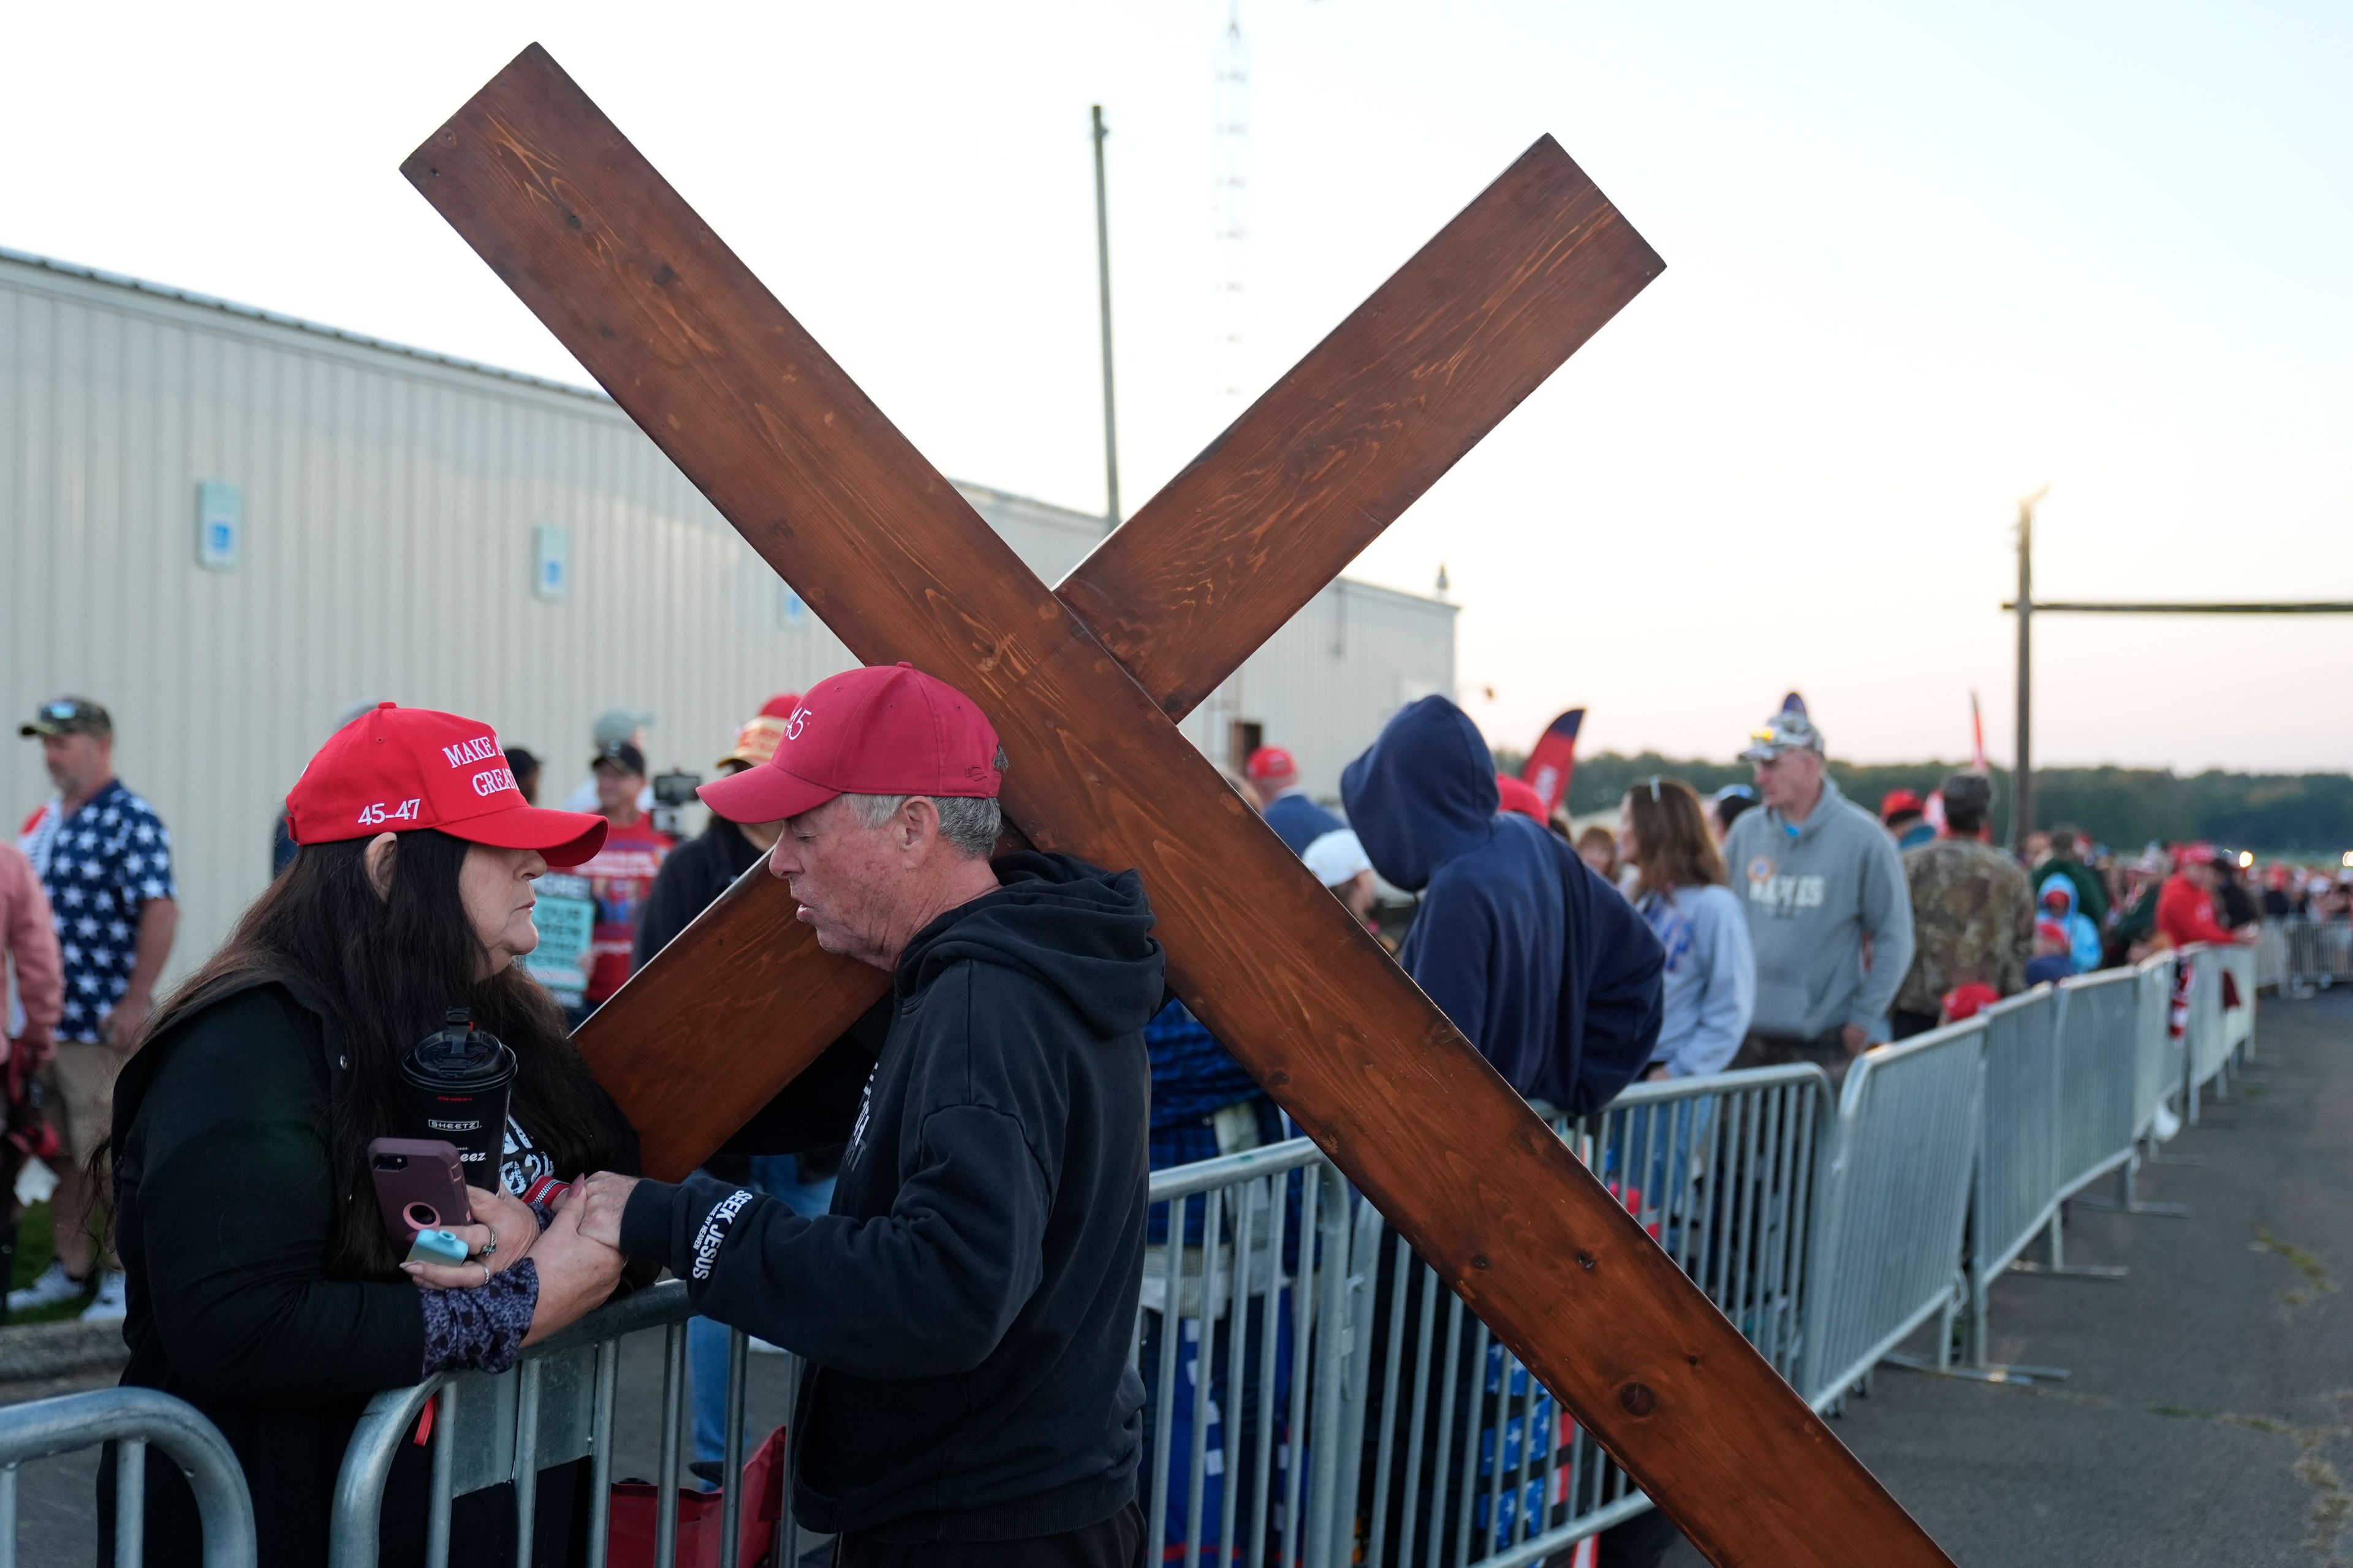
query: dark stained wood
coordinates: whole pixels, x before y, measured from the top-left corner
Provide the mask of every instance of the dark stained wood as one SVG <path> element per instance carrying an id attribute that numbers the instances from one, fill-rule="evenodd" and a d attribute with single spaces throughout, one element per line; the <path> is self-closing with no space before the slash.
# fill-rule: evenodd
<path id="1" fill-rule="evenodd" d="M 1664 268 L 1662 262 L 1551 137 L 1543 137 L 1071 574 L 1058 593 L 1137 681 L 1174 716 L 1188 711 L 1361 552 L 1398 516 Z"/>
<path id="2" fill-rule="evenodd" d="M 534 47 L 504 70 L 404 166 L 417 186 L 864 662 L 908 659 L 964 689 L 993 717 L 1013 759 L 1004 805 L 1036 843 L 1143 873 L 1180 992 L 1318 1142 L 1717 1563 L 1944 1563 L 1934 1544 L 1223 782 L 1086 626 L 1037 580 L 555 66 Z"/>
<path id="3" fill-rule="evenodd" d="M 1172 718 L 1182 718 L 1659 271 L 1663 264 L 1549 136 L 1535 143 L 1055 591 Z M 583 1027 L 577 1041 L 602 1080 L 645 1132 L 646 1169 L 674 1179 L 693 1167 L 823 1048 L 825 1028 L 852 1018 L 883 994 L 883 976 L 824 953 L 795 928 L 788 895 L 754 879 L 729 892 L 727 915 L 686 931 Z M 738 1008 L 771 1026 L 713 1026 Z M 734 922 L 786 938 L 748 941 Z"/>
<path id="4" fill-rule="evenodd" d="M 574 1038 L 600 1082 L 639 1131 L 642 1169 L 666 1180 L 681 1180 L 789 1082 L 885 993 L 890 980 L 881 971 L 824 952 L 796 916 L 797 906 L 785 883 L 768 873 L 764 860 L 754 865 L 584 1024 Z"/>

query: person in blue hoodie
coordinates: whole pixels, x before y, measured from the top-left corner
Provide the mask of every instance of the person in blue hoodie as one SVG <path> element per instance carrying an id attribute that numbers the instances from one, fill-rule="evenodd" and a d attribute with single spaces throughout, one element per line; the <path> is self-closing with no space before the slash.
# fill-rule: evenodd
<path id="1" fill-rule="evenodd" d="M 1442 696 L 1411 703 L 1390 720 L 1373 746 L 1343 773 L 1343 796 L 1350 822 L 1377 873 L 1396 886 L 1422 895 L 1398 958 L 1409 974 L 1518 1092 L 1575 1114 L 1599 1110 L 1648 1065 L 1662 1024 L 1663 948 L 1640 913 L 1558 837 L 1522 816 L 1501 815 L 1491 752 L 1468 716 Z"/>
<path id="2" fill-rule="evenodd" d="M 791 1424 L 794 1510 L 803 1526 L 836 1535 L 842 1568 L 1143 1568 L 1146 1533 L 1136 1495 L 1145 1389 L 1131 1363 L 1145 1245 L 1149 1076 L 1142 1031 L 1165 996 L 1164 959 L 1139 877 L 1041 852 L 991 858 L 1004 755 L 986 718 L 947 684 L 904 666 L 846 671 L 810 689 L 770 762 L 702 787 L 712 808 L 739 820 L 786 823 L 769 858 L 823 949 L 890 972 L 892 994 L 756 1118 L 730 1148 L 762 1154 L 847 1140 L 828 1215 L 810 1218 L 779 1200 L 699 1174 L 678 1185 L 597 1173 L 583 1184 L 582 1230 L 673 1269 L 698 1311 L 799 1352 L 807 1362 Z"/>
<path id="3" fill-rule="evenodd" d="M 1500 813 L 1492 753 L 1465 713 L 1435 695 L 1405 707 L 1343 774 L 1343 797 L 1351 825 L 1377 873 L 1421 899 L 1398 958 L 1407 972 L 1519 1094 L 1577 1114 L 1600 1109 L 1648 1065 L 1662 1029 L 1663 946 L 1641 915 L 1562 839 L 1525 816 Z M 1500 1477 L 1483 1473 L 1467 1488 L 1457 1466 L 1438 1469 L 1437 1453 L 1502 1452 L 1510 1442 L 1496 1428 L 1508 1415 L 1493 1392 L 1454 1404 L 1451 1438 L 1425 1445 L 1419 1471 L 1392 1490 L 1380 1568 L 1421 1563 L 1457 1537 L 1466 1510 L 1481 1522 L 1480 1552 L 1496 1544 L 1496 1521 L 1525 1500 L 1498 1493 Z M 1409 1253 L 1392 1237 L 1377 1264 L 1367 1422 L 1374 1432 L 1388 1426 L 1397 1453 L 1406 1452 L 1415 1423 L 1440 1423 L 1441 1386 L 1481 1387 L 1472 1336 L 1463 1336 L 1451 1377 L 1430 1379 L 1425 1401 L 1387 1399 L 1383 1372 L 1393 1310 L 1418 1322 L 1431 1276 L 1413 1268 L 1400 1303 L 1392 1281 Z M 1408 1494 L 1425 1500 L 1409 1531 L 1401 1507 Z M 1369 1486 L 1376 1443 L 1367 1442 L 1362 1483 Z M 1500 1360 L 1486 1368 L 1486 1387 L 1496 1387 Z M 1559 1505 L 1538 1500 L 1550 1524 Z"/>

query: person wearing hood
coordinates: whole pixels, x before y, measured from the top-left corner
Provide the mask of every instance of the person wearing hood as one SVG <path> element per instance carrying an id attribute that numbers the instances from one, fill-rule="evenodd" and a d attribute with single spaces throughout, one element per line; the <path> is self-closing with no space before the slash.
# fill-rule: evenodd
<path id="1" fill-rule="evenodd" d="M 1140 879 L 1050 853 L 990 858 L 1005 757 L 987 719 L 946 683 L 902 664 L 847 671 L 810 689 L 770 762 L 702 787 L 705 803 L 732 820 L 786 822 L 770 858 L 824 949 L 890 972 L 892 994 L 739 1134 L 734 1152 L 783 1152 L 847 1140 L 829 1214 L 810 1219 L 781 1202 L 699 1174 L 678 1185 L 598 1173 L 584 1184 L 583 1229 L 675 1271 L 697 1311 L 799 1352 L 808 1363 L 791 1422 L 795 1513 L 805 1527 L 839 1536 L 839 1563 L 1142 1563 L 1145 1532 L 1136 1496 L 1144 1389 L 1130 1363 L 1145 1244 L 1148 1072 L 1142 1030 L 1164 998 L 1164 960 Z"/>
<path id="2" fill-rule="evenodd" d="M 1737 892 L 1744 893 L 1756 957 L 1758 991 L 1749 1036 L 1736 1068 L 1810 1060 L 1842 1082 L 1848 1062 L 1865 1049 L 1873 1026 L 1887 1015 L 1914 959 L 1915 941 L 1909 885 L 1894 843 L 1869 812 L 1848 800 L 1824 771 L 1823 740 L 1803 710 L 1787 705 L 1756 731 L 1742 760 L 1751 763 L 1763 808 L 1744 815 L 1728 832 L 1723 850 Z"/>
<path id="3" fill-rule="evenodd" d="M 1379 876 L 1422 899 L 1398 957 L 1409 974 L 1520 1094 L 1577 1115 L 1599 1109 L 1648 1065 L 1662 1024 L 1663 949 L 1642 916 L 1556 835 L 1524 816 L 1500 813 L 1491 753 L 1469 717 L 1444 697 L 1431 696 L 1405 707 L 1343 774 L 1343 796 L 1351 824 Z"/>
<path id="4" fill-rule="evenodd" d="M 2077 909 L 2075 886 L 2068 877 L 2055 872 L 2043 878 L 2038 888 L 2038 899 L 2042 919 L 2057 923 L 2067 937 L 2069 955 L 2073 973 L 2088 973 L 2102 966 L 2102 942 L 2098 929 Z"/>

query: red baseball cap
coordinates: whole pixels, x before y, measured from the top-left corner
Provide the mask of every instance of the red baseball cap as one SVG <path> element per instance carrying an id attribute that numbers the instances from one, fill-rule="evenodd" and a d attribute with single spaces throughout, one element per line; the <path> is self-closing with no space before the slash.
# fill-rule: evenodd
<path id="1" fill-rule="evenodd" d="M 1498 773 L 1496 779 L 1500 812 L 1516 812 L 1543 824 L 1548 820 L 1543 797 L 1532 785 L 1518 778 Z"/>
<path id="2" fill-rule="evenodd" d="M 1286 749 L 1276 746 L 1261 746 L 1250 753 L 1244 765 L 1247 775 L 1251 781 L 1265 782 L 1274 778 L 1295 775 L 1298 771 L 1295 759 Z"/>
<path id="3" fill-rule="evenodd" d="M 312 758 L 287 800 L 293 837 L 304 847 L 429 827 L 490 847 L 538 850 L 553 867 L 586 862 L 601 848 L 608 824 L 599 816 L 532 806 L 523 799 L 491 726 L 459 715 L 385 702 L 340 729 Z"/>
<path id="4" fill-rule="evenodd" d="M 1883 797 L 1879 810 L 1883 822 L 1900 813 L 1925 814 L 1925 803 L 1918 794 L 1907 788 L 1900 788 L 1888 792 Z"/>
<path id="5" fill-rule="evenodd" d="M 2177 866 L 2209 865 L 2217 863 L 2220 857 L 2214 847 L 2211 843 L 2200 842 L 2184 846 L 2176 852 Z"/>
<path id="6" fill-rule="evenodd" d="M 1991 986 L 1980 982 L 1971 982 L 1954 988 L 1947 993 L 1941 1001 L 1947 1022 L 1958 1022 L 1976 1016 L 1978 1012 L 2000 1001 L 2000 994 Z"/>
<path id="7" fill-rule="evenodd" d="M 998 795 L 1002 777 L 998 736 L 976 706 L 949 684 L 902 662 L 893 666 L 860 668 L 829 678 L 808 689 L 785 724 L 784 733 L 773 755 L 764 763 L 702 786 L 697 794 L 715 813 L 735 822 L 776 822 L 804 814 L 845 793 L 987 798 Z"/>

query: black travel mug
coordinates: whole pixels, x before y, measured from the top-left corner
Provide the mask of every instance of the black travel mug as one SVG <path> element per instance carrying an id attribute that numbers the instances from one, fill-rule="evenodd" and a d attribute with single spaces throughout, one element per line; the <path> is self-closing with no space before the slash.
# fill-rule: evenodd
<path id="1" fill-rule="evenodd" d="M 495 1037 L 475 1026 L 467 1009 L 454 1008 L 448 1013 L 444 1028 L 418 1041 L 402 1058 L 400 1068 L 407 1100 L 407 1135 L 444 1141 L 458 1148 L 468 1185 L 491 1191 L 499 1185 L 511 1089 L 518 1066 L 512 1050 Z"/>

